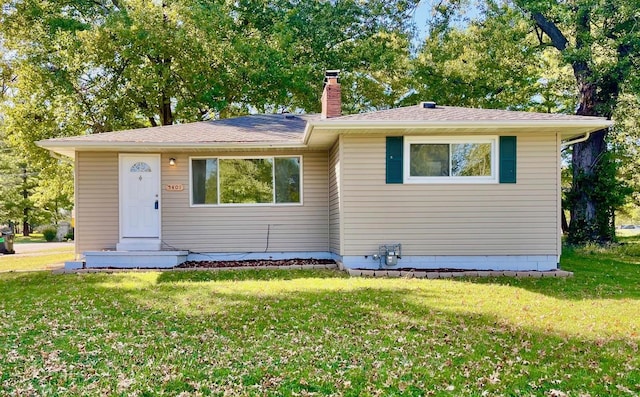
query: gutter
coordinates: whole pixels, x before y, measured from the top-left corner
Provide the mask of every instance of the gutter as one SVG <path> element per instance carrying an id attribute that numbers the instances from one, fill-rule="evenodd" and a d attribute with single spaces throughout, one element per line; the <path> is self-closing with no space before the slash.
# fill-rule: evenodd
<path id="1" fill-rule="evenodd" d="M 94 150 L 98 151 L 111 150 L 129 150 L 146 152 L 153 151 L 192 150 L 210 150 L 229 149 L 234 150 L 251 149 L 255 150 L 274 149 L 306 149 L 307 145 L 298 142 L 284 143 L 272 142 L 274 143 L 259 143 L 255 142 L 245 143 L 235 143 L 231 144 L 226 142 L 208 143 L 167 143 L 145 142 L 95 142 L 69 141 L 47 142 L 47 140 L 34 142 L 37 146 L 47 149 L 51 152 L 62 152 L 68 149 L 75 152 L 79 150 L 86 151 Z"/>
<path id="2" fill-rule="evenodd" d="M 54 158 L 58 160 L 58 161 L 65 162 L 70 164 L 74 164 L 74 160 L 73 160 L 69 157 L 65 157 L 60 155 L 54 151 L 53 150 L 49 150 L 49 155 Z"/>
<path id="3" fill-rule="evenodd" d="M 304 132 L 303 143 L 307 145 L 314 129 L 323 130 L 328 130 L 349 129 L 353 131 L 360 130 L 367 131 L 385 129 L 419 129 L 460 128 L 495 129 L 549 127 L 556 127 L 560 129 L 572 127 L 582 129 L 583 133 L 589 135 L 593 132 L 612 126 L 613 122 L 609 120 L 597 119 L 598 118 L 590 119 L 586 118 L 582 120 L 578 119 L 574 120 L 504 120 L 500 121 L 486 120 L 474 121 L 474 120 L 450 121 L 422 121 L 382 120 L 333 120 L 329 119 L 308 121 Z"/>

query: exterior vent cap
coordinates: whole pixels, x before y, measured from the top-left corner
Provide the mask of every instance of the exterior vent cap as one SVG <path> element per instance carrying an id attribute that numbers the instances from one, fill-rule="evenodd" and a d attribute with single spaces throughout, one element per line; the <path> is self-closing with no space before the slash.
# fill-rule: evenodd
<path id="1" fill-rule="evenodd" d="M 436 102 L 430 101 L 426 101 L 428 102 L 421 102 L 421 107 L 427 109 L 435 109 L 436 107 Z"/>

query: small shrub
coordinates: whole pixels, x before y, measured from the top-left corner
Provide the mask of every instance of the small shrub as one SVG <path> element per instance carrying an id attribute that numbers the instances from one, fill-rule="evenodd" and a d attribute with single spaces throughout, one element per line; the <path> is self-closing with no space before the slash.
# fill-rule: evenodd
<path id="1" fill-rule="evenodd" d="M 71 228 L 68 233 L 64 236 L 64 239 L 67 240 L 71 241 L 74 240 L 74 230 L 75 229 Z"/>
<path id="2" fill-rule="evenodd" d="M 43 235 L 43 236 L 47 242 L 51 242 L 55 240 L 56 238 L 57 233 L 56 229 L 52 228 L 48 228 L 42 231 Z"/>

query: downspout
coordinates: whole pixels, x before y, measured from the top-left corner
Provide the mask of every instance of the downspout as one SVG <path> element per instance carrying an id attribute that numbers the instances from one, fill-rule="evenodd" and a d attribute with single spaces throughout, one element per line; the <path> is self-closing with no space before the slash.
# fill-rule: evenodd
<path id="1" fill-rule="evenodd" d="M 579 138 L 575 138 L 575 139 L 564 142 L 561 142 L 561 146 L 566 147 L 575 144 L 587 141 L 590 138 L 591 132 L 586 132 L 585 135 Z M 560 255 L 558 255 L 557 261 L 560 262 Z M 563 211 L 561 204 L 560 205 L 560 211 Z"/>
<path id="2" fill-rule="evenodd" d="M 587 132 L 583 137 L 578 138 L 564 142 L 561 143 L 562 146 L 567 146 L 583 142 L 589 139 L 591 134 L 591 132 Z"/>

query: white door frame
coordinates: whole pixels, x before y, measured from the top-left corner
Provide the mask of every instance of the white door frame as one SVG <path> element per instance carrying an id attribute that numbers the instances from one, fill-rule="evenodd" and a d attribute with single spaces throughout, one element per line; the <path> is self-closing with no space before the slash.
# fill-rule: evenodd
<path id="1" fill-rule="evenodd" d="M 117 246 L 117 251 L 126 250 L 160 250 L 161 246 L 162 218 L 162 205 L 161 198 L 162 194 L 161 183 L 162 179 L 161 170 L 162 166 L 161 161 L 161 155 L 156 153 L 119 153 L 118 159 L 119 181 L 119 243 Z M 157 160 L 157 169 L 153 172 L 157 172 L 158 212 L 158 224 L 157 237 L 139 238 L 124 236 L 124 199 L 123 188 L 125 181 L 126 170 L 123 168 L 124 160 L 132 158 L 153 158 Z"/>

